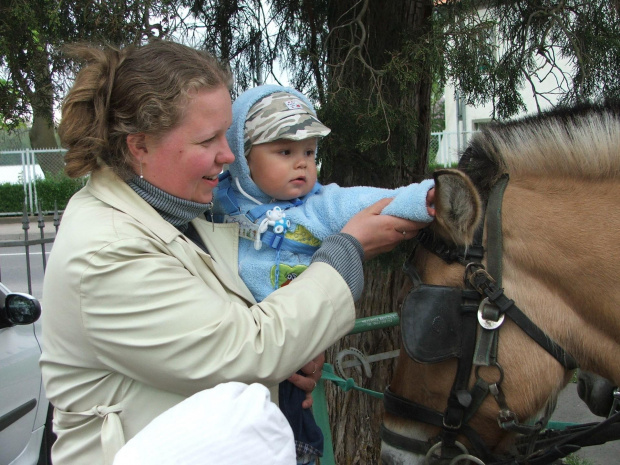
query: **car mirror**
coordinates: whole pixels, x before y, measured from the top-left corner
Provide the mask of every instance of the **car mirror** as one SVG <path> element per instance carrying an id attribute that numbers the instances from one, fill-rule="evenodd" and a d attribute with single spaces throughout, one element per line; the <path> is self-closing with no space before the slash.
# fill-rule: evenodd
<path id="1" fill-rule="evenodd" d="M 31 324 L 38 320 L 41 314 L 41 306 L 39 301 L 34 297 L 30 295 L 22 293 L 10 293 L 6 297 L 3 315 L 12 325 L 26 325 Z"/>

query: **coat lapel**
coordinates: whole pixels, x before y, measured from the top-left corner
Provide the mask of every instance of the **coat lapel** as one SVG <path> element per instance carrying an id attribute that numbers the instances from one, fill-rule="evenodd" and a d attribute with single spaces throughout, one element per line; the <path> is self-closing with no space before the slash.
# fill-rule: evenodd
<path id="1" fill-rule="evenodd" d="M 109 167 L 103 167 L 91 175 L 87 185 L 93 195 L 114 208 L 127 214 L 146 227 L 166 244 L 176 241 L 182 241 L 188 245 L 215 275 L 224 286 L 250 304 L 255 303 L 255 299 L 240 278 L 238 272 L 238 243 L 239 239 L 237 225 L 231 224 L 213 224 L 201 219 L 194 219 L 192 223 L 208 248 L 209 254 L 205 252 L 171 224 L 166 221 L 126 183 L 119 178 Z"/>

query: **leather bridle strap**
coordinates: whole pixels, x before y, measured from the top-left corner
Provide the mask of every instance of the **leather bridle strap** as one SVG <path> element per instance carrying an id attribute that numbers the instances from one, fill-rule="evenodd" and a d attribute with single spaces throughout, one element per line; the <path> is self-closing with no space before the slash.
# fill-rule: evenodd
<path id="1" fill-rule="evenodd" d="M 439 412 L 409 400 L 392 392 L 389 386 L 384 390 L 384 407 L 386 412 L 402 418 L 411 419 L 442 428 L 444 427 L 444 416 Z M 463 434 L 467 439 L 484 461 L 494 456 L 481 439 L 476 431 L 466 424 L 462 424 L 459 430 L 459 434 Z M 390 431 L 391 434 L 387 443 L 397 446 L 397 444 L 401 445 L 403 449 L 410 450 L 406 444 L 414 444 L 417 451 L 421 446 L 417 443 L 428 444 L 429 449 L 431 444 L 426 442 L 402 436 Z M 400 436 L 400 438 L 397 443 L 392 442 L 392 437 Z M 428 449 L 423 452 L 428 452 Z"/>
<path id="2" fill-rule="evenodd" d="M 487 264 L 486 268 L 491 276 L 495 278 L 498 287 L 501 287 L 503 270 L 502 268 L 503 254 L 502 214 L 503 196 L 508 183 L 509 178 L 507 174 L 503 174 L 493 186 L 489 197 L 485 214 L 487 225 Z"/>
<path id="3" fill-rule="evenodd" d="M 563 348 L 553 341 L 518 308 L 512 300 L 505 296 L 502 286 L 502 264 L 503 258 L 502 213 L 503 195 L 509 180 L 508 174 L 503 174 L 492 187 L 486 208 L 485 214 L 487 225 L 487 271 L 481 268 L 470 275 L 469 284 L 482 295 L 486 295 L 499 309 L 499 314 L 505 314 L 522 329 L 525 333 L 542 347 L 568 370 L 576 369 L 578 365 L 572 356 L 566 352 Z M 483 330 L 481 337 L 490 336 L 497 337 L 497 331 L 488 332 Z M 485 343 L 490 347 L 490 342 Z"/>
<path id="4" fill-rule="evenodd" d="M 574 358 L 560 346 L 549 338 L 549 336 L 536 325 L 515 305 L 514 301 L 505 296 L 503 289 L 498 287 L 493 278 L 483 269 L 479 269 L 471 274 L 469 280 L 473 287 L 482 294 L 487 296 L 499 309 L 500 313 L 504 313 L 510 317 L 526 334 L 543 348 L 568 370 L 572 370 L 578 367 L 578 365 Z"/>

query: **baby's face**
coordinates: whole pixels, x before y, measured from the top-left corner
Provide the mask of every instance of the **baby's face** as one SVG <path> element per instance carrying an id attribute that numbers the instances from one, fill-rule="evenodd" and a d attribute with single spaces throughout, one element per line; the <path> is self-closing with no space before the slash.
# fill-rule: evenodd
<path id="1" fill-rule="evenodd" d="M 254 145 L 251 149 L 247 159 L 252 179 L 263 192 L 277 200 L 290 200 L 304 196 L 311 191 L 317 180 L 317 171 L 315 158 L 317 143 L 317 138 L 311 138 L 298 141 L 292 141 L 283 139 L 262 144 Z"/>

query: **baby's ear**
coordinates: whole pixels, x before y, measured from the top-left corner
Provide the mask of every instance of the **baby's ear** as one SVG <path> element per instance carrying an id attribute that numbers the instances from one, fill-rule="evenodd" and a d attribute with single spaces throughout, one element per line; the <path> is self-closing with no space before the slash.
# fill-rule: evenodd
<path id="1" fill-rule="evenodd" d="M 431 228 L 445 240 L 458 245 L 470 245 L 482 216 L 481 202 L 477 190 L 469 178 L 461 171 L 450 169 L 442 169 L 434 172 L 435 186 L 435 197 L 436 221 L 431 224 Z"/>

